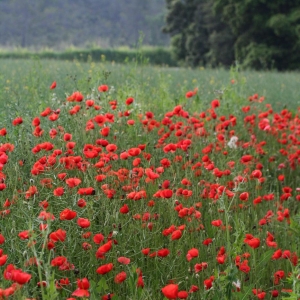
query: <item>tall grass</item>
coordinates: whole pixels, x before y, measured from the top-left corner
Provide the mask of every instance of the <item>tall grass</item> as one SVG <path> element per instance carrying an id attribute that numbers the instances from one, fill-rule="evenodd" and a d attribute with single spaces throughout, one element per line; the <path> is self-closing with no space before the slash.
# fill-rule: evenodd
<path id="1" fill-rule="evenodd" d="M 239 90 L 240 96 L 247 97 L 255 93 L 264 96 L 277 109 L 281 109 L 287 106 L 294 110 L 299 104 L 299 97 L 297 92 L 300 80 L 296 73 L 256 72 L 243 72 L 232 74 L 227 70 L 218 69 L 214 70 L 201 68 L 196 70 L 176 68 L 166 68 L 140 65 L 129 63 L 120 65 L 102 62 L 88 62 L 90 63 L 34 59 L 30 60 L 7 60 L 0 60 L 1 71 L 0 78 L 0 104 L 2 116 L 4 111 L 4 106 L 8 105 L 5 113 L 17 114 L 20 109 L 25 108 L 30 110 L 30 107 L 36 108 L 49 100 L 49 95 L 43 94 L 45 90 L 54 79 L 60 82 L 56 92 L 58 98 L 64 99 L 65 94 L 77 89 L 82 89 L 86 92 L 90 92 L 95 84 L 104 81 L 118 89 L 120 97 L 124 88 L 142 101 L 151 95 L 152 101 L 144 101 L 151 109 L 151 102 L 154 106 L 158 104 L 165 108 L 172 104 L 182 101 L 184 92 L 195 87 L 199 87 L 199 104 L 208 102 L 212 98 L 221 96 L 233 77 L 237 77 L 240 85 Z"/>
<path id="2" fill-rule="evenodd" d="M 64 62 L 37 60 L 1 60 L 0 187 L 0 279 L 0 299 L 69 299 L 81 298 L 92 299 L 270 299 L 278 295 L 279 299 L 296 299 L 300 297 L 298 256 L 300 240 L 299 204 L 300 198 L 299 179 L 299 126 L 298 95 L 284 86 L 295 87 L 299 79 L 293 74 L 257 73 L 220 70 L 196 70 L 159 68 L 129 63 L 125 65 L 101 63 Z M 283 100 L 279 96 L 288 91 Z"/>

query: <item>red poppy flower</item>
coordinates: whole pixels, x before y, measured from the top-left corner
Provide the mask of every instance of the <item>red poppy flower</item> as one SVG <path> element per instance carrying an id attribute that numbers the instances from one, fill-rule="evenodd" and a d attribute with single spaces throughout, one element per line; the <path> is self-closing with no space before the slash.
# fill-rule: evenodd
<path id="1" fill-rule="evenodd" d="M 89 220 L 85 218 L 78 218 L 77 223 L 81 228 L 86 228 L 90 227 L 91 224 Z"/>
<path id="2" fill-rule="evenodd" d="M 91 237 L 92 233 L 90 232 L 84 232 L 82 235 L 83 238 L 85 239 L 89 239 Z"/>
<path id="3" fill-rule="evenodd" d="M 210 290 L 208 289 L 212 288 L 213 283 L 214 279 L 214 276 L 211 276 L 211 277 L 205 280 L 204 281 L 204 285 L 206 290 Z"/>
<path id="4" fill-rule="evenodd" d="M 125 214 L 127 214 L 129 211 L 129 209 L 127 205 L 125 203 L 120 209 L 120 213 Z"/>
<path id="5" fill-rule="evenodd" d="M 171 284 L 167 285 L 161 289 L 162 292 L 164 296 L 168 299 L 176 299 L 178 296 L 178 285 L 176 284 Z"/>
<path id="6" fill-rule="evenodd" d="M 194 96 L 194 92 L 193 91 L 190 91 L 186 92 L 186 96 L 185 94 L 186 98 L 190 98 Z"/>
<path id="7" fill-rule="evenodd" d="M 84 96 L 78 91 L 75 92 L 68 97 L 67 96 L 67 101 L 70 102 L 81 102 L 83 100 Z"/>
<path id="8" fill-rule="evenodd" d="M 218 255 L 216 258 L 218 263 L 220 264 L 224 264 L 226 259 L 226 255 Z"/>
<path id="9" fill-rule="evenodd" d="M 114 281 L 115 283 L 119 284 L 126 280 L 127 276 L 126 272 L 123 271 L 119 273 L 115 276 Z"/>
<path id="10" fill-rule="evenodd" d="M 101 92 L 107 92 L 109 88 L 108 85 L 101 85 L 98 87 L 98 91 Z"/>
<path id="11" fill-rule="evenodd" d="M 106 175 L 102 174 L 98 175 L 95 177 L 95 179 L 97 182 L 102 182 L 106 177 Z"/>
<path id="12" fill-rule="evenodd" d="M 150 252 L 150 248 L 145 248 L 140 251 L 145 255 L 148 255 Z"/>
<path id="13" fill-rule="evenodd" d="M 93 238 L 94 243 L 99 244 L 104 240 L 104 236 L 100 233 L 99 234 L 95 234 Z"/>
<path id="14" fill-rule="evenodd" d="M 165 257 L 169 255 L 170 253 L 170 251 L 166 248 L 164 248 L 157 251 L 157 256 L 161 257 Z"/>
<path id="15" fill-rule="evenodd" d="M 23 119 L 20 117 L 15 118 L 12 122 L 13 126 L 15 126 L 23 123 Z"/>
<path id="16" fill-rule="evenodd" d="M 60 220 L 70 220 L 74 219 L 77 215 L 78 214 L 74 211 L 71 210 L 67 208 L 63 210 L 60 214 Z"/>
<path id="17" fill-rule="evenodd" d="M 67 258 L 63 256 L 59 256 L 55 257 L 55 258 L 51 260 L 51 266 L 60 266 L 67 262 Z"/>
<path id="18" fill-rule="evenodd" d="M 164 198 L 168 199 L 172 197 L 173 195 L 173 191 L 169 189 L 164 189 L 166 190 L 161 190 L 160 193 L 161 197 Z"/>
<path id="19" fill-rule="evenodd" d="M 133 157 L 136 156 L 137 156 L 141 153 L 141 149 L 139 148 L 132 148 L 128 150 L 128 154 Z"/>
<path id="20" fill-rule="evenodd" d="M 7 264 L 5 271 L 4 269 L 3 275 L 4 279 L 9 280 L 11 280 L 12 274 L 12 272 L 15 270 L 15 266 L 13 264 L 9 264 L 8 266 Z"/>
<path id="21" fill-rule="evenodd" d="M 26 273 L 21 270 L 13 270 L 11 274 L 11 280 L 21 285 L 22 285 L 30 281 L 31 277 L 31 274 Z"/>
<path id="22" fill-rule="evenodd" d="M 59 197 L 63 195 L 64 193 L 64 188 L 63 187 L 60 187 L 56 188 L 53 192 L 54 196 L 58 196 Z"/>
<path id="23" fill-rule="evenodd" d="M 78 178 L 69 178 L 66 180 L 66 184 L 71 188 L 78 186 L 81 182 L 82 181 Z"/>
<path id="24" fill-rule="evenodd" d="M 80 188 L 77 193 L 77 194 L 82 195 L 95 195 L 95 191 L 94 188 L 90 187 L 86 188 Z"/>
<path id="25" fill-rule="evenodd" d="M 164 236 L 167 236 L 173 233 L 176 229 L 175 225 L 172 225 L 168 228 L 163 230 L 162 233 Z"/>
<path id="26" fill-rule="evenodd" d="M 50 107 L 47 107 L 44 111 L 39 114 L 43 117 L 44 117 L 48 116 L 52 111 Z"/>
<path id="27" fill-rule="evenodd" d="M 248 265 L 248 260 L 244 260 L 243 262 L 238 265 L 239 270 L 245 273 L 249 273 L 250 269 L 251 269 Z"/>
<path id="28" fill-rule="evenodd" d="M 111 240 L 99 247 L 96 253 L 96 258 L 103 258 L 105 254 L 106 253 L 111 250 L 112 246 L 112 240 Z"/>
<path id="29" fill-rule="evenodd" d="M 32 124 L 35 128 L 36 127 L 40 125 L 40 119 L 37 117 L 32 120 Z"/>
<path id="30" fill-rule="evenodd" d="M 72 294 L 72 296 L 81 297 L 89 297 L 90 295 L 89 291 L 87 290 L 78 288 L 78 289 L 75 290 Z"/>
<path id="31" fill-rule="evenodd" d="M 92 107 L 94 104 L 94 100 L 88 99 L 90 100 L 86 100 L 86 102 L 85 102 L 87 107 Z"/>
<path id="32" fill-rule="evenodd" d="M 56 81 L 55 81 L 50 85 L 50 89 L 55 89 L 57 85 Z"/>
<path id="33" fill-rule="evenodd" d="M 153 112 L 148 111 L 148 112 L 145 113 L 145 116 L 149 119 L 155 118 L 154 117 L 154 116 Z"/>
<path id="34" fill-rule="evenodd" d="M 197 273 L 201 271 L 202 271 L 208 267 L 208 264 L 205 262 L 201 262 L 203 263 L 195 264 L 194 269 L 196 274 Z"/>
<path id="35" fill-rule="evenodd" d="M 244 164 L 249 162 L 254 158 L 250 155 L 246 155 L 242 156 L 242 157 L 240 161 L 243 165 Z"/>
<path id="36" fill-rule="evenodd" d="M 257 178 L 258 179 L 262 177 L 262 172 L 261 171 L 256 169 L 257 170 L 252 171 L 251 175 L 253 178 Z"/>
<path id="37" fill-rule="evenodd" d="M 241 193 L 239 197 L 241 201 L 247 201 L 249 198 L 249 193 L 248 192 L 245 192 Z"/>
<path id="38" fill-rule="evenodd" d="M 117 146 L 114 144 L 109 144 L 106 146 L 106 150 L 109 152 L 113 152 L 117 150 Z"/>
<path id="39" fill-rule="evenodd" d="M 127 98 L 125 102 L 127 106 L 128 105 L 129 105 L 133 103 L 134 101 L 135 100 L 131 97 Z"/>
<path id="40" fill-rule="evenodd" d="M 4 136 L 8 133 L 7 132 L 6 128 L 2 128 L 1 130 L 0 128 L 0 136 Z"/>
<path id="41" fill-rule="evenodd" d="M 22 240 L 29 239 L 31 235 L 30 231 L 28 230 L 27 230 L 20 232 L 18 235 Z"/>
<path id="42" fill-rule="evenodd" d="M 68 141 L 72 140 L 72 134 L 69 133 L 65 133 L 63 137 L 64 141 Z"/>
<path id="43" fill-rule="evenodd" d="M 208 238 L 202 242 L 202 244 L 207 246 L 213 242 L 214 241 L 210 238 Z"/>
<path id="44" fill-rule="evenodd" d="M 211 105 L 212 109 L 216 108 L 220 106 L 220 101 L 218 99 L 214 99 L 213 101 L 212 99 Z"/>
<path id="45" fill-rule="evenodd" d="M 0 183 L 0 191 L 4 190 L 5 188 L 6 190 L 6 184 L 2 183 Z"/>
<path id="46" fill-rule="evenodd" d="M 273 253 L 272 258 L 273 260 L 277 260 L 281 258 L 282 256 L 282 251 L 283 250 L 279 249 L 277 250 Z"/>
<path id="47" fill-rule="evenodd" d="M 144 281 L 142 276 L 140 275 L 139 277 L 138 275 L 137 286 L 138 287 L 144 288 Z"/>
<path id="48" fill-rule="evenodd" d="M 112 263 L 108 263 L 108 264 L 103 265 L 97 268 L 96 272 L 99 274 L 104 275 L 107 273 L 108 273 L 113 269 L 113 265 Z"/>
<path id="49" fill-rule="evenodd" d="M 260 239 L 258 238 L 253 237 L 251 234 L 246 234 L 246 238 L 244 239 L 244 243 L 247 243 L 251 248 L 255 248 L 254 249 L 259 247 L 260 245 Z"/>
<path id="50" fill-rule="evenodd" d="M 38 217 L 39 218 L 45 221 L 48 220 L 53 220 L 51 221 L 55 220 L 55 218 L 53 214 L 45 211 L 44 209 L 43 211 L 41 211 Z"/>
<path id="51" fill-rule="evenodd" d="M 69 114 L 71 115 L 75 115 L 76 114 L 80 111 L 81 107 L 79 105 L 75 105 L 70 111 L 69 109 Z M 73 99 L 72 101 L 74 101 Z"/>
<path id="52" fill-rule="evenodd" d="M 189 291 L 189 293 L 193 293 L 198 291 L 199 289 L 199 287 L 195 285 L 192 285 Z"/>
<path id="53" fill-rule="evenodd" d="M 105 127 L 101 129 L 100 133 L 103 137 L 107 137 L 109 135 L 110 131 L 110 127 Z"/>
<path id="54" fill-rule="evenodd" d="M 0 266 L 1 266 L 5 265 L 7 261 L 8 255 L 2 255 L 1 253 L 0 258 Z"/>
<path id="55" fill-rule="evenodd" d="M 59 114 L 54 113 L 48 116 L 48 118 L 49 120 L 53 122 L 57 120 L 59 118 Z"/>
<path id="56" fill-rule="evenodd" d="M 212 225 L 216 227 L 220 227 L 223 223 L 222 220 L 218 219 L 219 220 L 213 220 L 211 223 Z"/>
<path id="57" fill-rule="evenodd" d="M 126 152 L 122 152 L 120 155 L 120 159 L 125 160 L 127 160 L 129 156 L 130 155 Z"/>
<path id="58" fill-rule="evenodd" d="M 66 231 L 61 229 L 61 228 L 56 231 L 52 232 L 49 236 L 49 237 L 53 242 L 57 242 L 59 241 L 64 242 L 66 238 Z"/>
<path id="59" fill-rule="evenodd" d="M 290 250 L 284 250 L 282 254 L 282 258 L 286 259 L 290 259 L 291 258 L 291 254 Z"/>
<path id="60" fill-rule="evenodd" d="M 192 260 L 192 259 L 197 257 L 199 256 L 199 252 L 198 249 L 194 248 L 193 248 L 189 250 L 188 251 L 188 252 L 186 256 L 186 257 L 188 261 Z"/>
<path id="61" fill-rule="evenodd" d="M 77 286 L 78 288 L 88 290 L 90 286 L 89 280 L 86 278 L 82 278 L 84 279 L 77 279 Z"/>
<path id="62" fill-rule="evenodd" d="M 278 290 L 274 290 L 270 291 L 270 292 L 273 298 L 280 296 L 279 295 L 279 294 Z"/>
<path id="63" fill-rule="evenodd" d="M 128 265 L 130 263 L 130 259 L 126 257 L 120 257 L 117 259 L 119 263 L 126 265 Z"/>
<path id="64" fill-rule="evenodd" d="M 27 199 L 33 196 L 38 193 L 37 187 L 35 186 L 30 186 L 29 188 L 25 193 L 25 198 Z"/>
<path id="65" fill-rule="evenodd" d="M 70 284 L 70 282 L 69 278 L 61 278 L 63 279 L 58 279 L 60 280 L 56 282 L 55 285 L 57 289 L 62 289 L 64 285 L 65 286 L 66 286 Z"/>
<path id="66" fill-rule="evenodd" d="M 178 294 L 178 298 L 181 299 L 187 299 L 188 297 L 188 292 L 186 291 L 179 291 Z"/>
<path id="67" fill-rule="evenodd" d="M 252 293 L 259 299 L 264 299 L 266 295 L 266 292 L 264 292 L 259 289 L 252 289 Z"/>
<path id="68" fill-rule="evenodd" d="M 81 200 L 80 198 L 77 202 L 77 206 L 81 208 L 85 207 L 87 204 L 85 200 L 81 198 Z"/>
<path id="69" fill-rule="evenodd" d="M 173 240 L 177 240 L 181 238 L 182 234 L 181 230 L 176 230 L 172 233 L 171 238 Z"/>

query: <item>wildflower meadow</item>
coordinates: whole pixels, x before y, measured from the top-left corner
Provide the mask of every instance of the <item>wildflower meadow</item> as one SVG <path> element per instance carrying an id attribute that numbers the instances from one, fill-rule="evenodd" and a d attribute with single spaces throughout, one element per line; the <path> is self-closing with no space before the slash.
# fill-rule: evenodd
<path id="1" fill-rule="evenodd" d="M 14 86 L 5 89 L 7 103 L 2 103 L 0 139 L 0 299 L 104 299 L 108 300 L 207 299 L 300 299 L 300 268 L 299 264 L 300 226 L 299 204 L 300 200 L 300 109 L 295 105 L 277 109 L 262 93 L 241 93 L 246 84 L 239 73 L 232 71 L 222 86 L 217 86 L 211 94 L 204 95 L 200 81 L 186 81 L 183 88 L 173 87 L 172 96 L 166 92 L 167 76 L 161 78 L 149 93 L 150 82 L 146 78 L 143 85 L 130 83 L 130 74 L 120 82 L 110 80 L 110 73 L 102 70 L 97 73 L 87 70 L 82 80 L 68 73 L 69 86 L 64 78 L 43 77 L 32 72 L 25 78 L 22 93 Z M 9 78 L 0 77 L 9 85 Z"/>

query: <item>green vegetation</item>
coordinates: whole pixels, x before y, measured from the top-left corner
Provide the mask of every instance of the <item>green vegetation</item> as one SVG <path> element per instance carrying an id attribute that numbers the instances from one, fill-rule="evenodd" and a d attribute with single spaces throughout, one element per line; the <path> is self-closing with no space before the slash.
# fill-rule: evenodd
<path id="1" fill-rule="evenodd" d="M 170 34 L 174 54 L 176 59 L 187 65 L 195 66 L 201 64 L 216 66 L 231 66 L 234 61 L 238 61 L 244 67 L 251 69 L 300 70 L 300 1 L 271 1 L 255 0 L 251 1 L 231 0 L 166 0 L 168 11 L 164 31 Z"/>
<path id="2" fill-rule="evenodd" d="M 227 70 L 219 69 L 204 69 L 164 68 L 145 65 L 138 65 L 138 62 L 128 62 L 122 65 L 114 63 L 100 62 L 90 62 L 86 63 L 78 61 L 71 62 L 67 61 L 43 60 L 37 58 L 32 60 L 12 59 L 0 60 L 0 115 L 4 118 L 14 119 L 23 109 L 28 109 L 30 113 L 34 113 L 37 106 L 44 107 L 45 103 L 51 99 L 50 94 L 43 93 L 54 80 L 60 83 L 55 91 L 58 101 L 62 101 L 67 93 L 71 93 L 75 90 L 82 90 L 87 93 L 91 93 L 93 86 L 100 83 L 100 79 L 106 74 L 106 83 L 115 87 L 122 93 L 123 86 L 135 97 L 140 99 L 150 110 L 157 105 L 157 101 L 149 101 L 149 94 L 154 99 L 161 98 L 159 105 L 164 109 L 184 100 L 185 91 L 198 87 L 199 102 L 195 103 L 195 110 L 201 103 L 208 104 L 211 99 L 220 97 L 232 79 L 239 81 L 237 93 L 245 99 L 256 92 L 261 96 L 265 96 L 267 101 L 273 105 L 275 109 L 281 109 L 287 106 L 294 110 L 299 104 L 298 87 L 300 83 L 300 79 L 297 73 L 259 72 L 253 72 L 247 71 L 234 74 Z M 139 60 L 145 62 L 142 56 Z"/>
<path id="3" fill-rule="evenodd" d="M 131 47 L 135 47 L 140 35 L 141 30 L 144 34 L 144 44 L 151 45 L 163 46 L 168 45 L 168 36 L 161 33 L 161 28 L 164 24 L 165 6 L 164 0 L 115 0 L 111 1 L 103 0 L 66 0 L 62 1 L 58 0 L 41 0 L 37 1 L 33 0 L 0 0 L 0 45 L 7 47 L 16 47 L 39 49 L 44 47 L 53 48 L 57 50 L 64 49 L 71 45 L 82 47 L 98 46 L 107 48 L 123 45 Z"/>
<path id="4" fill-rule="evenodd" d="M 0 299 L 23 300 L 27 299 L 54 300 L 58 299 L 145 300 L 179 299 L 198 300 L 284 299 L 293 300 L 300 298 L 299 273 L 300 219 L 299 208 L 300 198 L 299 177 L 300 159 L 299 76 L 293 73 L 243 72 L 237 70 L 161 68 L 145 65 L 141 56 L 137 61 L 120 65 L 115 63 L 45 60 L 0 60 Z"/>
<path id="5" fill-rule="evenodd" d="M 176 62 L 172 59 L 170 50 L 168 48 L 158 47 L 148 47 L 150 46 L 136 49 L 130 49 L 127 47 L 121 47 L 108 49 L 104 49 L 95 47 L 86 49 L 82 49 L 73 47 L 62 51 L 45 50 L 35 51 L 31 51 L 28 49 L 23 49 L 19 48 L 12 50 L 0 49 L 0 59 L 9 59 L 7 58 L 18 59 L 20 58 L 25 59 L 35 58 L 44 59 L 69 60 L 71 61 L 76 60 L 86 62 L 91 60 L 96 62 L 101 61 L 105 61 L 119 63 L 135 62 L 139 63 L 155 65 L 159 65 L 176 66 Z"/>
<path id="6" fill-rule="evenodd" d="M 214 0 L 205 1 L 189 0 L 184 1 L 176 0 L 166 0 L 168 12 L 166 18 L 166 22 L 163 31 L 171 36 L 171 42 L 174 58 L 182 64 L 190 66 L 204 65 L 212 67 L 228 67 L 234 64 L 234 37 L 229 26 L 223 22 L 219 15 L 215 15 L 213 10 Z"/>
<path id="7" fill-rule="evenodd" d="M 36 52 L 40 58 L 73 59 L 87 61 L 89 56 L 97 62 L 103 54 L 110 61 L 121 63 L 126 59 L 131 61 L 135 59 L 135 50 L 142 44 L 149 46 L 160 47 L 144 50 L 149 63 L 162 65 L 216 68 L 220 67 L 229 68 L 238 62 L 243 69 L 270 70 L 300 70 L 300 0 L 286 2 L 285 0 L 275 1 L 254 0 L 250 1 L 232 0 L 116 0 L 112 1 L 96 0 L 35 1 L 31 0 L 0 0 L 0 48 L 7 50 L 0 53 L 1 57 L 27 58 Z M 171 55 L 168 48 L 171 40 Z M 119 47 L 125 47 L 121 52 Z"/>

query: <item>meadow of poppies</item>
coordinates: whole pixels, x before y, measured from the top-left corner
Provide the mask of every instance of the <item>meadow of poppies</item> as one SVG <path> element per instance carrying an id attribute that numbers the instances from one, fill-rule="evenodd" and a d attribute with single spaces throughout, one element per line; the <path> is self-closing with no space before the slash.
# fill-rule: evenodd
<path id="1" fill-rule="evenodd" d="M 105 77 L 87 92 L 80 89 L 65 90 L 65 98 L 57 96 L 56 91 L 63 83 L 53 78 L 44 90 L 46 100 L 35 108 L 35 114 L 24 112 L 0 124 L 0 299 L 178 299 L 300 299 L 300 268 L 298 263 L 300 238 L 300 215 L 298 210 L 300 201 L 300 109 L 286 108 L 276 111 L 263 95 L 253 94 L 240 97 L 236 91 L 240 83 L 238 79 L 228 78 L 228 86 L 217 96 L 212 96 L 209 102 L 199 103 L 200 86 L 185 90 L 172 105 L 161 105 L 165 96 L 154 97 L 158 107 L 150 110 L 145 103 L 154 101 L 152 93 L 142 100 L 129 86 L 120 93 L 117 88 L 109 84 Z"/>

